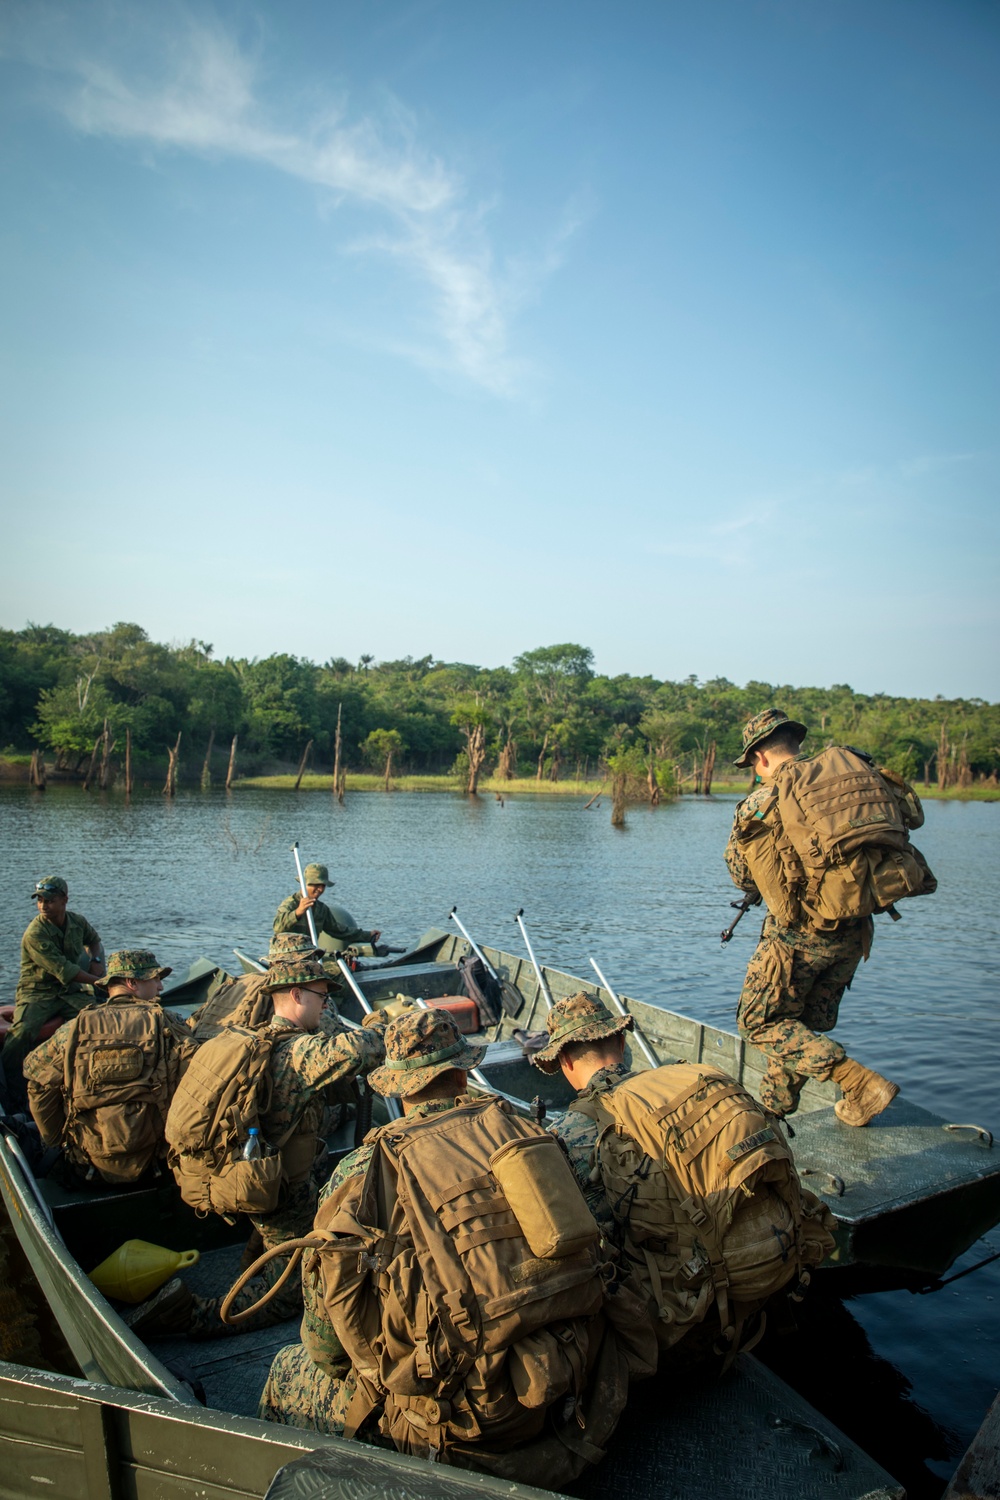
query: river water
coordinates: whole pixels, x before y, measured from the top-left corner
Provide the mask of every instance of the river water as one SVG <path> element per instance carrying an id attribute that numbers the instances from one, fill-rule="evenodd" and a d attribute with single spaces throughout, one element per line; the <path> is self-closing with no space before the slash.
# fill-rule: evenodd
<path id="1" fill-rule="evenodd" d="M 611 829 L 608 802 L 586 812 L 577 799 L 546 797 L 494 799 L 428 794 L 355 794 L 341 807 L 327 794 L 278 791 L 184 792 L 171 801 L 147 792 L 125 799 L 56 786 L 41 795 L 21 788 L 0 788 L 0 896 L 9 915 L 0 937 L 0 996 L 13 1001 L 20 933 L 34 911 L 28 898 L 38 876 L 59 872 L 70 883 L 70 905 L 95 923 L 107 947 L 148 946 L 178 971 L 200 955 L 228 965 L 233 945 L 264 954 L 274 910 L 295 885 L 291 841 L 298 839 L 304 858 L 328 863 L 336 883 L 330 897 L 394 943 L 407 943 L 431 925 L 445 926 L 453 903 L 477 940 L 523 952 L 513 915 L 522 906 L 539 959 L 583 976 L 592 953 L 619 990 L 730 1029 L 745 967 L 760 928 L 756 912 L 745 918 L 728 949 L 718 943 L 734 893 L 721 857 L 732 815 L 733 798 L 685 799 L 657 810 L 630 808 L 625 830 Z M 930 802 L 917 840 L 941 883 L 935 897 L 903 903 L 904 921 L 877 920 L 874 951 L 845 1000 L 837 1035 L 849 1052 L 898 1081 L 909 1098 L 951 1120 L 975 1121 L 1000 1135 L 1000 947 L 1000 804 Z M 765 1357 L 906 1485 L 913 1500 L 937 1496 L 1000 1384 L 1000 1261 L 930 1295 L 885 1291 L 839 1304 L 816 1298 L 797 1337 L 768 1337 Z M 959 1270 L 1000 1247 L 1000 1228 L 959 1261 Z"/>

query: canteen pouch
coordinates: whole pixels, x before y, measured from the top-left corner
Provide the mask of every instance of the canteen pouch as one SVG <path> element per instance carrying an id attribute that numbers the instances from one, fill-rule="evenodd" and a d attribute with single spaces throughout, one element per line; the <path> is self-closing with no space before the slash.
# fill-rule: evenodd
<path id="1" fill-rule="evenodd" d="M 273 1212 L 278 1206 L 285 1175 L 280 1154 L 275 1154 L 248 1161 L 239 1157 L 217 1169 L 209 1176 L 208 1189 L 211 1210 L 221 1215 L 245 1214 L 261 1215 Z"/>
<path id="2" fill-rule="evenodd" d="M 533 1255 L 543 1259 L 560 1258 L 578 1253 L 596 1243 L 599 1237 L 599 1229 L 587 1207 L 562 1147 L 554 1136 L 544 1135 L 511 1140 L 489 1156 L 489 1167 L 515 1217 Z"/>

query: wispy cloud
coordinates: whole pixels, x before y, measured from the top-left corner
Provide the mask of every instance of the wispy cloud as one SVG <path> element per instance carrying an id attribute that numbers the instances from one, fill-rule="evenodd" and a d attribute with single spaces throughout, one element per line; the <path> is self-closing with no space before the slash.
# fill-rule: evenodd
<path id="1" fill-rule="evenodd" d="M 84 43 L 74 43 L 47 8 L 30 6 L 19 10 L 18 24 L 8 30 L 6 49 L 45 69 L 53 83 L 50 100 L 79 131 L 157 148 L 255 162 L 382 216 L 382 227 L 344 249 L 383 256 L 414 275 L 430 297 L 432 343 L 398 340 L 396 349 L 426 365 L 447 368 L 498 394 L 513 394 L 525 369 L 509 349 L 511 316 L 561 260 L 563 243 L 576 225 L 570 217 L 551 246 L 531 261 L 499 266 L 487 230 L 485 205 L 474 203 L 460 174 L 421 145 L 413 118 L 394 100 L 379 114 L 353 118 L 345 101 L 327 101 L 306 120 L 289 120 L 267 105 L 260 56 L 219 23 L 181 10 L 127 12 L 132 40 L 137 30 L 158 60 L 152 69 L 118 63 Z"/>

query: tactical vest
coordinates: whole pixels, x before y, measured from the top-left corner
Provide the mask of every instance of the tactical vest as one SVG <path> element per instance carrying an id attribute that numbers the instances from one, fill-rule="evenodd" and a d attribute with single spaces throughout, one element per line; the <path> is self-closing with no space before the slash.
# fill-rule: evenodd
<path id="1" fill-rule="evenodd" d="M 629 1375 L 652 1373 L 656 1347 L 641 1300 L 604 1265 L 598 1253 L 599 1233 L 556 1138 L 514 1114 L 504 1100 L 464 1100 L 451 1110 L 393 1123 L 370 1135 L 376 1147 L 366 1174 L 348 1180 L 319 1207 L 306 1274 L 319 1278 L 324 1309 L 359 1379 L 345 1435 L 352 1435 L 370 1412 L 381 1411 L 381 1428 L 399 1450 L 529 1482 L 544 1472 L 547 1485 L 563 1486 L 600 1458 L 624 1406 Z M 329 1358 L 326 1346 L 316 1351 L 319 1361 Z"/>
<path id="2" fill-rule="evenodd" d="M 191 1017 L 188 1024 L 197 1040 L 203 1042 L 217 1035 L 225 1025 L 234 1025 L 255 1029 L 268 1025 L 274 1013 L 272 997 L 262 989 L 268 978 L 266 973 L 241 976 L 224 983 Z"/>
<path id="3" fill-rule="evenodd" d="M 164 1123 L 179 1071 L 179 1060 L 166 1039 L 162 1010 L 157 1003 L 136 1000 L 120 1004 L 109 1002 L 85 1007 L 72 1023 L 72 1032 L 65 1051 L 63 1091 L 65 1102 L 64 1147 L 69 1158 L 80 1164 L 93 1166 L 104 1181 L 116 1184 L 137 1180 L 158 1156 L 164 1155 Z"/>
<path id="4" fill-rule="evenodd" d="M 834 746 L 783 765 L 774 783 L 753 798 L 746 817 L 737 819 L 737 836 L 742 854 L 771 914 L 783 927 L 802 921 L 821 927 L 884 910 L 905 897 L 933 893 L 937 883 L 921 853 L 910 843 L 909 830 L 923 825 L 923 813 L 917 794 L 896 774 L 873 765 L 867 757 L 849 747 Z"/>
<path id="5" fill-rule="evenodd" d="M 270 1107 L 272 1088 L 270 1064 L 273 1047 L 296 1027 L 253 1029 L 231 1025 L 201 1045 L 176 1091 L 167 1118 L 165 1131 L 171 1166 L 185 1201 L 201 1215 L 214 1211 L 227 1218 L 238 1213 L 268 1214 L 278 1207 L 283 1187 L 306 1177 L 315 1155 L 317 1111 L 313 1106 L 278 1140 L 262 1140 L 263 1156 L 247 1162 L 242 1155 L 252 1126 L 259 1128 Z"/>
<path id="6" fill-rule="evenodd" d="M 569 1107 L 597 1123 L 594 1180 L 601 1180 L 616 1223 L 620 1248 L 634 1267 L 653 1308 L 659 1347 L 668 1349 L 716 1310 L 724 1343 L 735 1353 L 743 1324 L 773 1293 L 802 1280 L 805 1268 L 818 1265 L 833 1248 L 829 1212 L 813 1195 L 802 1189 L 787 1144 L 753 1098 L 733 1078 L 710 1066 L 680 1063 L 642 1072 L 612 1088 L 578 1099 Z"/>

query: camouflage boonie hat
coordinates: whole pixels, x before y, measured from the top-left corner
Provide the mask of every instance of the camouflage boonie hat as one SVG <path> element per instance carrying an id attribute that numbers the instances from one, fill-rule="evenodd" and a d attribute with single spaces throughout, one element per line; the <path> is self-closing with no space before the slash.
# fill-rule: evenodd
<path id="1" fill-rule="evenodd" d="M 559 1054 L 569 1042 L 598 1041 L 633 1029 L 634 1023 L 631 1015 L 620 1017 L 613 1014 L 598 997 L 582 992 L 555 1003 L 547 1015 L 547 1024 L 551 1039 L 546 1047 L 531 1056 L 530 1061 L 547 1075 L 559 1072 Z"/>
<path id="2" fill-rule="evenodd" d="M 329 985 L 329 978 L 321 963 L 311 957 L 292 955 L 271 963 L 263 988 L 267 994 L 280 989 L 287 989 L 297 986 L 311 987 L 318 979 Z"/>
<path id="3" fill-rule="evenodd" d="M 323 952 L 314 945 L 309 935 L 295 932 L 273 934 L 270 941 L 268 954 L 260 959 L 261 963 L 268 964 L 291 958 L 316 958 Z"/>
<path id="4" fill-rule="evenodd" d="M 333 884 L 330 878 L 327 865 L 316 863 L 306 864 L 303 874 L 304 881 L 307 886 L 312 884 L 328 886 Z"/>
<path id="5" fill-rule="evenodd" d="M 68 884 L 62 877 L 54 876 L 48 876 L 38 880 L 30 899 L 35 902 L 45 896 L 54 894 L 68 896 Z"/>
<path id="6" fill-rule="evenodd" d="M 750 718 L 744 727 L 742 735 L 742 752 L 740 758 L 733 762 L 736 767 L 745 768 L 749 766 L 749 756 L 756 746 L 780 729 L 786 728 L 798 735 L 799 743 L 803 741 L 808 732 L 805 725 L 791 719 L 781 710 L 774 708 L 768 708 Z"/>
<path id="7" fill-rule="evenodd" d="M 158 965 L 154 953 L 148 950 L 118 950 L 109 954 L 106 964 L 106 972 L 100 987 L 105 988 L 116 980 L 133 980 L 137 981 L 164 978 L 173 972 L 172 968 Z"/>
<path id="8" fill-rule="evenodd" d="M 437 1076 L 451 1069 L 469 1070 L 479 1065 L 487 1047 L 468 1045 L 449 1013 L 431 1008 L 408 1013 L 391 1022 L 384 1032 L 386 1063 L 368 1074 L 369 1085 L 382 1096 L 409 1096 L 422 1090 Z"/>

